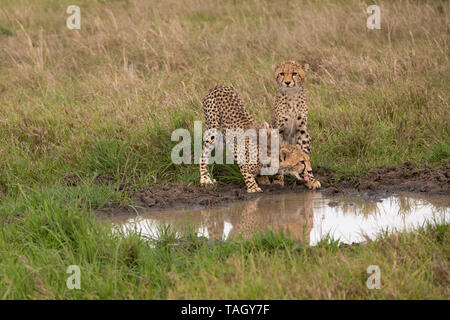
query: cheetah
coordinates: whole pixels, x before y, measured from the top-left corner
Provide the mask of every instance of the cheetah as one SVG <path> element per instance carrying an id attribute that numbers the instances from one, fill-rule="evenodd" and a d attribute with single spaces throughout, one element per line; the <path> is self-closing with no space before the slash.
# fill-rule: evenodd
<path id="1" fill-rule="evenodd" d="M 300 64 L 294 61 L 287 61 L 278 66 L 275 70 L 275 77 L 278 85 L 278 89 L 272 111 L 272 122 L 271 124 L 273 128 L 278 128 L 282 139 L 293 145 L 297 145 L 310 156 L 311 150 L 311 138 L 307 130 L 308 114 L 308 109 L 306 101 L 305 86 L 304 88 L 305 72 L 310 68 L 307 64 L 302 67 Z M 316 180 L 311 174 L 306 180 L 306 186 L 310 189 L 316 189 L 321 187 L 320 182 Z M 276 175 L 274 183 L 284 186 L 284 177 L 281 175 Z"/>
<path id="2" fill-rule="evenodd" d="M 230 86 L 216 86 L 210 90 L 203 102 L 203 109 L 205 116 L 206 128 L 205 139 L 200 160 L 200 184 L 205 185 L 210 185 L 215 183 L 208 174 L 208 168 L 209 158 L 217 140 L 220 130 L 224 131 L 225 140 L 227 140 L 226 133 L 228 129 L 241 130 L 245 131 L 251 129 L 257 130 L 261 128 L 267 129 L 269 136 L 271 131 L 267 123 L 261 126 L 254 120 L 244 106 L 235 89 Z M 247 192 L 262 192 L 255 179 L 263 166 L 258 150 L 257 143 L 248 137 L 245 137 L 245 148 L 239 148 L 234 142 L 233 154 L 235 160 L 242 159 L 238 164 L 247 188 Z M 279 151 L 279 164 L 278 173 L 283 174 L 291 174 L 300 180 L 301 178 L 308 179 L 312 173 L 309 161 L 309 156 L 298 147 L 293 145 L 281 144 Z M 251 162 L 249 157 L 256 156 L 256 161 Z"/>

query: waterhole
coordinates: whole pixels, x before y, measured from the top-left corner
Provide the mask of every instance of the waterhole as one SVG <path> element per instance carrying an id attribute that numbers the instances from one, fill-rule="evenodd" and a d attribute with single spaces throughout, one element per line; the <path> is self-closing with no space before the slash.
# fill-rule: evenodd
<path id="1" fill-rule="evenodd" d="M 373 240 L 382 233 L 390 233 L 414 230 L 428 222 L 437 223 L 448 223 L 450 219 L 450 197 L 427 197 L 415 194 L 407 194 L 391 196 L 384 199 L 370 200 L 355 197 L 339 198 L 335 197 L 329 198 L 317 192 L 307 192 L 298 194 L 262 195 L 254 200 L 233 203 L 225 207 L 197 210 L 188 209 L 144 214 L 131 217 L 111 218 L 115 231 L 121 231 L 125 233 L 135 232 L 143 237 L 157 239 L 166 226 L 170 226 L 172 230 L 184 230 L 187 226 L 196 232 L 198 236 L 213 239 L 225 240 L 240 236 L 247 238 L 259 231 L 269 229 L 289 235 L 310 245 L 315 245 L 322 239 L 329 237 L 340 242 L 349 244 L 362 242 L 369 239 Z"/>

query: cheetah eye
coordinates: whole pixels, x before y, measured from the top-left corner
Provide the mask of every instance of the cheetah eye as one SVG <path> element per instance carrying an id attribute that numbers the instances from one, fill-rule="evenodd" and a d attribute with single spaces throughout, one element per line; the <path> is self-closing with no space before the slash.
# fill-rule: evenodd
<path id="1" fill-rule="evenodd" d="M 292 73 L 293 76 L 297 76 L 298 74 L 294 72 L 295 73 Z"/>
<path id="2" fill-rule="evenodd" d="M 282 72 L 279 74 L 282 76 L 284 76 L 284 73 Z"/>

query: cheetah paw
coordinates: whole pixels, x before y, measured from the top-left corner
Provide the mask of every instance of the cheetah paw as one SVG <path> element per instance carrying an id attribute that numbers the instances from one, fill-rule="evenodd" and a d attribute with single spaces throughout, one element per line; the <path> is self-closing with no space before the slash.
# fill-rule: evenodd
<path id="1" fill-rule="evenodd" d="M 316 180 L 314 180 L 306 182 L 306 185 L 308 189 L 313 190 L 319 189 L 321 186 L 320 182 Z"/>
<path id="2" fill-rule="evenodd" d="M 208 176 L 202 176 L 200 179 L 200 184 L 203 185 L 212 185 L 216 183 L 216 180 L 214 179 L 212 179 Z"/>
<path id="3" fill-rule="evenodd" d="M 247 190 L 248 193 L 260 193 L 264 191 L 260 188 L 258 187 L 257 187 L 256 188 L 250 189 Z"/>

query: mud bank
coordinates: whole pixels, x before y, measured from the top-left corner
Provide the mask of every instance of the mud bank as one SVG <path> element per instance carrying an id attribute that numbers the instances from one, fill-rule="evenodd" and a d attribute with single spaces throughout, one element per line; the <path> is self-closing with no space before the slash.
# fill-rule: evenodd
<path id="1" fill-rule="evenodd" d="M 386 167 L 372 168 L 369 172 L 350 179 L 337 179 L 335 173 L 325 168 L 317 168 L 316 175 L 323 185 L 323 191 L 327 192 L 336 193 L 363 192 L 369 195 L 380 195 L 388 193 L 403 192 L 415 192 L 426 193 L 430 195 L 450 195 L 450 163 L 431 166 L 432 165 L 426 165 L 419 167 L 415 166 L 408 162 L 399 167 Z"/>
<path id="2" fill-rule="evenodd" d="M 358 195 L 372 201 L 383 198 L 398 192 L 404 192 L 425 193 L 429 196 L 450 195 L 450 164 L 432 166 L 428 165 L 417 167 L 408 162 L 399 167 L 384 167 L 372 169 L 367 173 L 348 179 L 338 178 L 335 172 L 329 169 L 319 167 L 315 169 L 315 175 L 322 184 L 321 192 L 327 196 Z M 248 194 L 244 186 L 220 183 L 215 186 L 209 188 L 196 185 L 179 183 L 175 184 L 145 186 L 134 192 L 132 198 L 135 206 L 144 208 L 146 212 L 187 208 L 198 209 L 223 205 L 231 202 L 255 199 L 261 194 Z M 265 193 L 273 194 L 305 192 L 307 189 L 302 182 L 296 182 L 283 187 L 275 186 L 261 186 Z M 132 212 L 131 208 L 120 208 L 112 204 L 98 211 L 107 216 L 125 214 Z"/>

